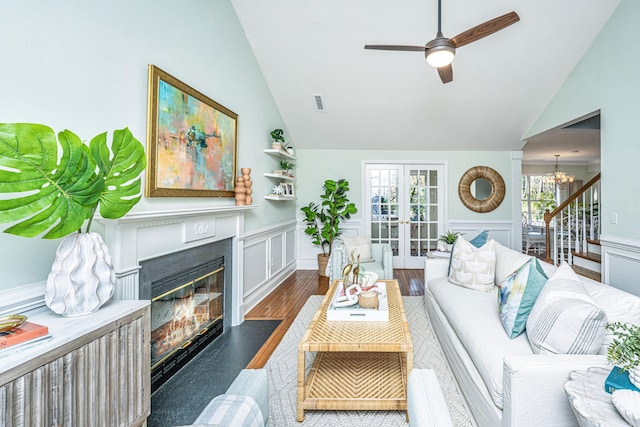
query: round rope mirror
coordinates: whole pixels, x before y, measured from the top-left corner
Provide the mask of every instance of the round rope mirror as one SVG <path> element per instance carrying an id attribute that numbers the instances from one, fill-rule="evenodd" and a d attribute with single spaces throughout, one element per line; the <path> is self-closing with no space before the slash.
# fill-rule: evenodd
<path id="1" fill-rule="evenodd" d="M 463 204 L 469 209 L 475 212 L 484 213 L 492 211 L 498 207 L 504 199 L 505 193 L 505 184 L 503 179 L 497 171 L 487 166 L 475 166 L 466 171 L 463 175 L 459 183 L 458 190 L 459 196 Z M 482 196 L 484 199 L 478 199 L 472 191 L 475 186 L 475 181 L 483 179 L 487 181 L 491 184 L 491 192 L 488 197 Z"/>

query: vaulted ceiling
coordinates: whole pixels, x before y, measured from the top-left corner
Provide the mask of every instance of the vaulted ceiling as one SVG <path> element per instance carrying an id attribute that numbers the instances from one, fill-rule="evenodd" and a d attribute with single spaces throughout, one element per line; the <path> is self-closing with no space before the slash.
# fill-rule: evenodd
<path id="1" fill-rule="evenodd" d="M 458 49 L 453 64 L 454 81 L 443 85 L 435 69 L 427 64 L 421 52 L 372 51 L 363 49 L 364 44 L 398 44 L 423 45 L 435 37 L 437 30 L 437 0 L 231 0 L 282 116 L 290 138 L 298 148 L 425 150 L 519 150 L 523 145 L 522 138 L 550 101 L 618 5 L 619 0 L 442 0 L 442 29 L 445 37 L 452 37 L 476 25 L 513 10 L 519 14 L 521 21 L 492 35 Z M 325 111 L 317 112 L 313 95 L 321 95 Z"/>

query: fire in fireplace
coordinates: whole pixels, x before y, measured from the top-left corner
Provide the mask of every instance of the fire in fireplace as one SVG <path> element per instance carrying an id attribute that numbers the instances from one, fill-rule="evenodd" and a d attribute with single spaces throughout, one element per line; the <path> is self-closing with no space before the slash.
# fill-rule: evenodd
<path id="1" fill-rule="evenodd" d="M 230 293 L 224 290 L 231 282 L 231 243 L 224 241 L 194 248 L 141 262 L 140 296 L 151 300 L 151 381 L 152 393 L 181 369 L 184 365 L 225 331 L 225 319 L 230 319 Z"/>
<path id="2" fill-rule="evenodd" d="M 216 329 L 216 325 L 223 323 L 223 303 L 224 297 L 223 290 L 223 267 L 193 281 L 188 282 L 157 296 L 152 299 L 151 342 L 151 358 L 152 370 L 156 370 L 165 360 L 179 351 L 187 349 L 193 342 L 193 336 L 205 334 L 211 329 Z"/>

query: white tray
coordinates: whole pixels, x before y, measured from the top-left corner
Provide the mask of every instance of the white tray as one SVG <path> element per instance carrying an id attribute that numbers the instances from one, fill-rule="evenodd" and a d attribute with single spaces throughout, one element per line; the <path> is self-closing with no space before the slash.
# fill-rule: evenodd
<path id="1" fill-rule="evenodd" d="M 382 282 L 377 282 L 376 285 L 379 289 L 379 300 L 378 309 L 364 308 L 360 307 L 357 303 L 355 305 L 344 307 L 335 307 L 334 302 L 341 294 L 343 286 L 340 281 L 333 296 L 332 301 L 327 310 L 327 321 L 388 321 L 388 301 L 387 297 L 386 284 Z"/>

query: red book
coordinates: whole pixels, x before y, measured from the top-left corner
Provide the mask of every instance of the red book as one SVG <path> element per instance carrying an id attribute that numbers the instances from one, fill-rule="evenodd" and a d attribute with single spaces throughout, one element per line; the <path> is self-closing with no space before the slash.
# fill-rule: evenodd
<path id="1" fill-rule="evenodd" d="M 9 331 L 3 332 L 0 333 L 0 349 L 2 349 L 34 339 L 48 334 L 48 327 L 31 322 L 26 321 L 21 325 Z"/>

